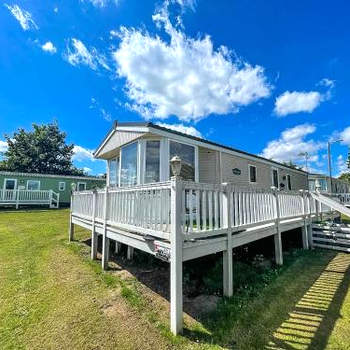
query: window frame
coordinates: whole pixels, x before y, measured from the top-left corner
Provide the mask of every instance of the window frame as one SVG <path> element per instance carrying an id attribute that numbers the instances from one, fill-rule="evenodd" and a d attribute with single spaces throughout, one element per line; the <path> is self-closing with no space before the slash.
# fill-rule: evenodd
<path id="1" fill-rule="evenodd" d="M 274 185 L 278 190 L 280 186 L 279 185 L 280 183 L 279 178 L 280 178 L 279 169 L 275 167 L 271 168 L 271 181 L 273 187 Z M 275 186 L 274 182 L 274 171 L 277 171 L 277 186 Z"/>
<path id="2" fill-rule="evenodd" d="M 140 175 L 141 163 L 144 163 L 145 160 L 142 161 L 141 157 L 142 157 L 140 149 L 140 142 L 138 139 L 137 141 L 133 141 L 129 143 L 125 144 L 120 147 L 119 162 L 119 177 L 118 181 L 119 183 L 118 187 L 131 187 L 129 186 L 122 186 L 121 183 L 121 172 L 122 166 L 121 168 L 123 156 L 123 149 L 133 144 L 137 144 L 136 157 L 136 167 L 137 165 L 136 172 L 136 184 L 130 186 L 135 186 L 140 184 Z M 145 158 L 144 155 L 143 158 Z"/>
<path id="3" fill-rule="evenodd" d="M 108 186 L 110 186 L 120 187 L 120 157 L 121 151 L 118 156 L 112 158 L 107 160 L 107 174 Z M 116 183 L 112 185 L 111 184 L 110 179 L 110 175 L 111 167 L 110 165 L 112 161 L 116 161 L 117 165 L 116 166 L 116 172 L 115 177 L 116 175 Z"/>
<path id="4" fill-rule="evenodd" d="M 288 191 L 292 191 L 291 176 L 290 174 L 286 174 L 287 189 Z"/>
<path id="5" fill-rule="evenodd" d="M 248 164 L 248 176 L 249 184 L 256 184 L 258 183 L 257 179 L 258 177 L 257 166 L 252 164 Z M 251 167 L 254 168 L 255 168 L 255 180 L 253 183 L 251 180 L 251 175 L 250 171 Z"/>
<path id="6" fill-rule="evenodd" d="M 41 181 L 39 180 L 33 180 L 29 179 L 31 180 L 27 180 L 26 186 L 26 190 L 35 191 L 40 191 L 41 185 Z M 29 187 L 29 183 L 31 182 L 35 182 L 39 184 L 38 189 L 36 190 L 31 190 L 27 187 Z"/>
<path id="7" fill-rule="evenodd" d="M 17 179 L 13 178 L 5 178 L 4 181 L 3 186 L 3 190 L 6 191 L 6 183 L 8 180 L 13 181 L 14 181 L 15 185 L 14 186 L 14 190 L 18 189 L 17 188 Z"/>
<path id="8" fill-rule="evenodd" d="M 87 183 L 85 182 L 77 182 L 77 190 L 78 192 L 83 191 L 85 191 L 87 187 Z M 79 187 L 81 184 L 85 185 L 85 188 L 82 190 L 79 189 Z"/>
<path id="9" fill-rule="evenodd" d="M 164 143 L 162 142 L 162 138 L 149 138 L 142 140 L 144 144 L 141 151 L 139 152 L 142 152 L 141 156 L 141 160 L 142 166 L 140 166 L 141 178 L 142 185 L 143 184 L 148 184 L 150 183 L 146 183 L 146 169 L 147 149 L 147 142 L 150 141 L 158 141 L 159 143 L 159 179 L 158 183 L 162 181 L 162 162 L 163 152 L 162 148 L 164 147 Z"/>
<path id="10" fill-rule="evenodd" d="M 64 181 L 59 181 L 58 185 L 58 189 L 61 193 L 62 192 L 66 190 L 66 182 Z M 65 185 L 63 187 L 63 189 L 60 188 L 61 184 Z"/>
<path id="11" fill-rule="evenodd" d="M 167 157 L 168 159 L 167 166 L 168 171 L 167 169 L 168 174 L 167 177 L 170 181 L 170 142 L 175 142 L 181 144 L 182 144 L 193 147 L 195 152 L 194 153 L 194 157 L 195 175 L 194 182 L 199 182 L 199 165 L 198 160 L 199 162 L 198 150 L 198 146 L 187 142 L 179 141 L 175 139 L 171 138 L 167 138 Z"/>

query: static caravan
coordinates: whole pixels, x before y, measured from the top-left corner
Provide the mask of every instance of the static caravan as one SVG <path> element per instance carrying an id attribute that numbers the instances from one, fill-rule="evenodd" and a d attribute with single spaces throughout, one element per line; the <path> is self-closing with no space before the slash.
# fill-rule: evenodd
<path id="1" fill-rule="evenodd" d="M 182 159 L 181 177 L 186 180 L 212 184 L 231 183 L 242 187 L 251 186 L 260 189 L 269 189 L 274 186 L 282 191 L 293 191 L 308 188 L 307 172 L 305 172 L 265 158 L 206 140 L 188 135 L 150 123 L 116 123 L 95 152 L 95 157 L 108 160 L 107 182 L 108 186 L 117 186 L 121 187 L 168 181 L 172 174 L 169 162 L 172 157 L 176 155 Z"/>
<path id="2" fill-rule="evenodd" d="M 321 174 L 309 174 L 308 183 L 309 181 L 309 190 L 311 191 L 315 191 L 317 187 L 318 187 L 321 192 L 334 193 L 349 193 L 350 191 L 350 185 L 348 182 L 341 180 L 337 178 L 331 178 L 328 176 Z"/>
<path id="3" fill-rule="evenodd" d="M 68 176 L 47 174 L 25 173 L 4 171 L 0 171 L 0 205 L 15 205 L 17 206 L 27 204 L 48 204 L 52 207 L 52 200 L 54 200 L 55 207 L 69 205 L 70 201 L 70 195 L 73 183 L 78 190 L 89 190 L 95 188 L 100 188 L 105 186 L 105 179 L 99 177 L 81 176 Z M 58 199 L 56 204 L 56 199 Z"/>

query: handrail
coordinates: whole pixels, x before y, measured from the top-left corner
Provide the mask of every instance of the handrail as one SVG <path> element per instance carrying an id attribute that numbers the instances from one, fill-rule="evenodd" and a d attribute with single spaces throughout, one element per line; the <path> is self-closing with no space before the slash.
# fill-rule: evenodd
<path id="1" fill-rule="evenodd" d="M 315 199 L 311 197 L 308 191 L 299 192 L 257 189 L 252 187 L 240 187 L 229 183 L 221 184 L 215 184 L 201 183 L 175 179 L 161 183 L 155 183 L 122 188 L 108 187 L 108 190 L 81 191 L 72 193 L 72 215 L 86 217 L 96 220 L 104 220 L 104 210 L 105 196 L 108 196 L 106 220 L 110 224 L 120 228 L 127 228 L 132 231 L 149 234 L 160 237 L 170 233 L 172 213 L 170 203 L 175 192 L 179 192 L 181 200 L 181 212 L 176 214 L 180 219 L 182 233 L 189 238 L 224 234 L 229 230 L 235 231 L 241 228 L 282 220 L 297 218 L 307 220 L 313 215 L 318 215 L 330 209 L 316 203 Z M 95 215 L 93 211 L 93 202 L 96 202 Z"/>

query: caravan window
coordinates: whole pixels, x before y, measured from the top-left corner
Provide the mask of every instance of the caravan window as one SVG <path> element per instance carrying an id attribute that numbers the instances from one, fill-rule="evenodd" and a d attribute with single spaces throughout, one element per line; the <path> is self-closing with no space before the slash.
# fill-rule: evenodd
<path id="1" fill-rule="evenodd" d="M 138 164 L 137 160 L 138 156 L 138 142 L 133 143 L 126 146 L 122 147 L 121 154 L 121 161 L 120 186 L 132 186 L 137 184 L 137 178 Z"/>
<path id="2" fill-rule="evenodd" d="M 112 186 L 118 186 L 119 184 L 119 158 L 117 158 L 109 161 L 109 185 Z"/>
<path id="3" fill-rule="evenodd" d="M 252 183 L 256 183 L 257 181 L 257 170 L 256 166 L 250 165 L 249 166 L 249 182 Z"/>
<path id="4" fill-rule="evenodd" d="M 28 180 L 27 183 L 27 190 L 40 190 L 40 181 L 38 180 Z"/>
<path id="5" fill-rule="evenodd" d="M 150 183 L 159 182 L 160 178 L 160 141 L 158 140 L 150 140 L 146 142 L 146 150 L 145 171 L 145 175 L 144 182 L 146 183 Z"/>
<path id="6" fill-rule="evenodd" d="M 179 156 L 182 161 L 181 173 L 181 177 L 186 180 L 195 181 L 195 147 L 190 145 L 185 144 L 173 141 L 170 141 L 169 160 L 170 160 L 175 156 Z M 170 176 L 173 176 L 172 170 L 170 165 Z"/>
<path id="7" fill-rule="evenodd" d="M 272 169 L 272 186 L 277 187 L 275 188 L 279 188 L 279 184 L 278 171 L 277 169 Z"/>

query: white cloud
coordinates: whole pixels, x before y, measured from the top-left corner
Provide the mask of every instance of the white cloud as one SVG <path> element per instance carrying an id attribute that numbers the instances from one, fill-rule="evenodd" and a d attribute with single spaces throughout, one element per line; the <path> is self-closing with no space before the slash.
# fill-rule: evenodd
<path id="1" fill-rule="evenodd" d="M 73 151 L 74 153 L 72 159 L 79 162 L 85 161 L 87 160 L 94 161 L 95 159 L 93 156 L 93 150 L 90 150 L 78 145 L 75 145 Z"/>
<path id="2" fill-rule="evenodd" d="M 49 53 L 53 54 L 57 52 L 57 49 L 56 48 L 51 41 L 49 41 L 47 42 L 41 46 L 42 50 Z"/>
<path id="3" fill-rule="evenodd" d="M 157 123 L 159 126 L 173 130 L 186 134 L 197 137 L 202 138 L 202 135 L 197 129 L 192 126 L 186 126 L 183 124 L 173 124 L 161 123 Z"/>
<path id="4" fill-rule="evenodd" d="M 315 125 L 306 124 L 302 124 L 283 131 L 278 139 L 269 142 L 263 151 L 261 155 L 266 158 L 282 162 L 287 162 L 291 161 L 296 162 L 302 162 L 303 158 L 300 153 L 308 152 L 310 157 L 309 162 L 317 162 L 319 158 L 317 153 L 320 149 L 324 148 L 324 144 L 313 140 L 306 140 L 307 136 L 314 133 L 316 129 Z"/>
<path id="5" fill-rule="evenodd" d="M 52 10 L 56 13 L 58 13 L 59 10 L 57 6 Z"/>
<path id="6" fill-rule="evenodd" d="M 115 1 L 107 0 L 79 0 L 84 3 L 84 2 L 88 2 L 92 4 L 92 5 L 96 7 L 103 8 L 109 3 L 115 3 L 113 4 L 118 5 L 119 0 L 113 0 Z"/>
<path id="7" fill-rule="evenodd" d="M 100 112 L 104 120 L 105 119 L 107 121 L 112 121 L 112 117 L 110 113 L 108 112 L 103 108 L 102 109 L 101 107 Z"/>
<path id="8" fill-rule="evenodd" d="M 286 91 L 281 95 L 276 98 L 274 112 L 279 116 L 285 116 L 289 114 L 304 112 L 312 113 L 314 109 L 318 107 L 323 100 L 324 99 L 322 94 L 316 91 L 305 92 L 301 92 L 293 91 L 295 92 Z"/>
<path id="9" fill-rule="evenodd" d="M 88 167 L 83 167 L 83 171 L 88 174 L 92 172 L 92 169 Z"/>
<path id="10" fill-rule="evenodd" d="M 336 164 L 338 172 L 338 175 L 336 176 L 340 176 L 342 173 L 350 171 L 349 170 L 347 164 L 347 160 L 344 159 L 343 155 L 338 155 Z"/>
<path id="11" fill-rule="evenodd" d="M 126 89 L 128 97 L 132 102 L 128 105 L 146 118 L 166 119 L 173 114 L 183 121 L 197 121 L 204 118 L 212 113 L 225 114 L 239 111 L 240 106 L 245 106 L 270 95 L 271 86 L 267 83 L 263 67 L 259 66 L 253 66 L 241 60 L 233 59 L 232 54 L 227 47 L 214 48 L 210 36 L 195 39 L 188 37 L 181 30 L 174 28 L 169 19 L 167 8 L 164 7 L 152 17 L 159 28 L 164 28 L 166 33 L 170 36 L 170 42 L 164 41 L 158 36 L 153 36 L 146 31 L 130 28 L 121 27 L 118 33 L 121 43 L 113 55 L 118 67 L 118 76 L 126 79 Z"/>
<path id="12" fill-rule="evenodd" d="M 342 143 L 346 145 L 350 146 L 350 127 L 345 128 L 341 133 L 340 131 L 339 138 L 342 139 Z M 338 134 L 337 135 L 338 137 Z"/>
<path id="13" fill-rule="evenodd" d="M 32 18 L 32 15 L 27 11 L 22 9 L 17 5 L 12 5 L 4 4 L 4 5 L 11 13 L 19 23 L 21 26 L 23 30 L 35 29 L 39 29 L 38 25 L 35 22 Z"/>
<path id="14" fill-rule="evenodd" d="M 99 66 L 103 67 L 105 69 L 110 70 L 105 56 L 97 51 L 97 49 L 93 47 L 89 49 L 85 46 L 83 42 L 75 38 L 73 38 L 68 41 L 67 47 L 67 51 L 63 56 L 71 65 L 75 66 L 82 65 L 86 65 L 92 69 L 97 70 Z"/>
<path id="15" fill-rule="evenodd" d="M 323 86 L 331 89 L 335 87 L 335 80 L 332 80 L 328 78 L 323 78 L 319 83 L 320 86 Z"/>
<path id="16" fill-rule="evenodd" d="M 0 153 L 6 152 L 8 148 L 8 145 L 6 141 L 4 141 L 0 140 Z"/>

